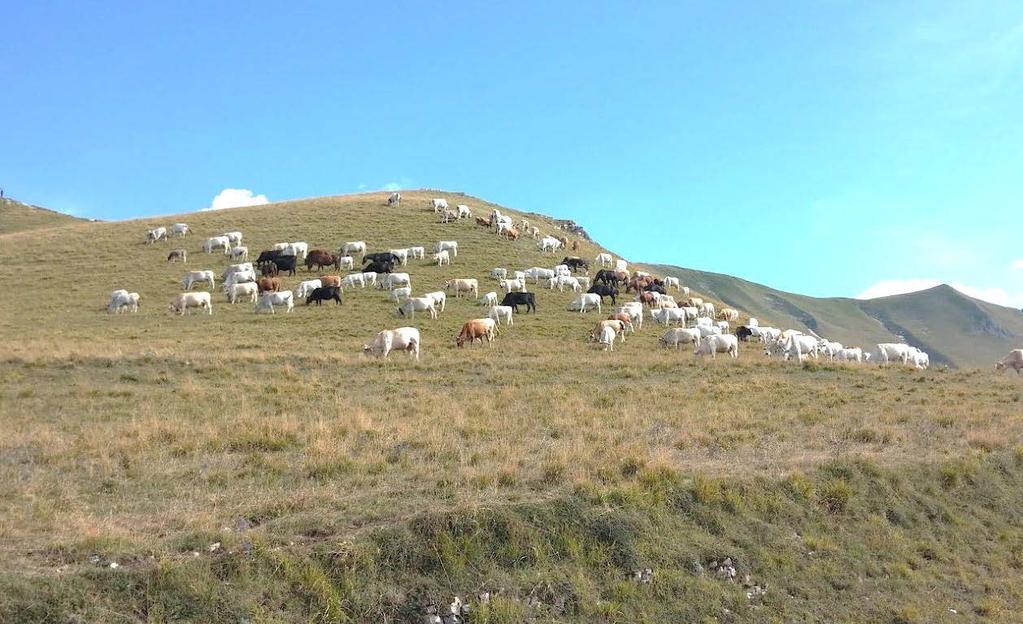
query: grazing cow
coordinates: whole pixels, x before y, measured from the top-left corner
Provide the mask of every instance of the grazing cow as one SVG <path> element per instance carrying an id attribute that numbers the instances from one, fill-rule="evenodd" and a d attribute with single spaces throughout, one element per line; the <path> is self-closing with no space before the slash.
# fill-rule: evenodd
<path id="1" fill-rule="evenodd" d="M 677 277 L 668 276 L 664 278 L 664 285 L 667 290 L 673 287 L 677 290 L 681 290 L 681 286 L 680 279 Z"/>
<path id="2" fill-rule="evenodd" d="M 517 290 L 520 292 L 527 292 L 526 283 L 525 279 L 504 279 L 499 282 L 500 287 L 507 292 L 511 292 Z"/>
<path id="3" fill-rule="evenodd" d="M 597 295 L 602 301 L 604 297 L 610 297 L 612 305 L 616 305 L 616 298 L 619 293 L 617 289 L 611 286 L 599 284 L 595 284 L 588 289 L 587 293 Z"/>
<path id="4" fill-rule="evenodd" d="M 401 287 L 399 288 L 392 289 L 391 293 L 391 297 L 395 303 L 399 303 L 403 298 L 406 299 L 411 297 L 412 291 L 411 287 Z"/>
<path id="5" fill-rule="evenodd" d="M 716 353 L 728 353 L 733 359 L 738 357 L 738 341 L 735 335 L 713 335 L 711 336 L 702 337 L 700 342 L 694 351 L 694 355 L 699 355 L 710 354 L 712 359 L 716 359 Z"/>
<path id="6" fill-rule="evenodd" d="M 485 294 L 479 301 L 479 305 L 490 306 L 494 306 L 498 305 L 497 293 L 492 291 Z"/>
<path id="7" fill-rule="evenodd" d="M 394 257 L 395 261 L 399 263 L 403 266 L 406 266 L 408 262 L 409 251 L 406 247 L 405 249 L 392 249 L 388 251 Z"/>
<path id="8" fill-rule="evenodd" d="M 450 241 L 440 241 L 436 244 L 434 249 L 435 253 L 448 251 L 452 257 L 457 257 L 458 253 L 458 241 L 448 240 Z"/>
<path id="9" fill-rule="evenodd" d="M 306 257 L 304 263 L 308 271 L 311 271 L 315 265 L 317 272 L 326 267 L 332 267 L 336 265 L 337 261 L 337 257 L 326 250 L 314 249 Z"/>
<path id="10" fill-rule="evenodd" d="M 554 276 L 571 276 L 571 271 L 567 265 L 561 264 L 553 266 Z"/>
<path id="11" fill-rule="evenodd" d="M 757 329 L 761 342 L 777 341 L 781 336 L 781 329 L 770 327 L 758 327 Z"/>
<path id="12" fill-rule="evenodd" d="M 701 332 L 696 328 L 670 328 L 663 334 L 659 340 L 660 344 L 666 347 L 673 347 L 677 350 L 681 344 L 693 343 L 697 348 L 702 338 Z"/>
<path id="13" fill-rule="evenodd" d="M 637 294 L 636 301 L 646 305 L 652 307 L 658 302 L 659 298 L 659 293 L 653 292 L 649 292 L 645 291 Z"/>
<path id="14" fill-rule="evenodd" d="M 578 257 L 566 257 L 562 259 L 561 264 L 566 265 L 574 273 L 579 271 L 588 272 L 589 268 L 589 263 L 586 261 Z"/>
<path id="15" fill-rule="evenodd" d="M 227 255 L 232 245 L 230 239 L 225 236 L 215 236 L 207 239 L 203 244 L 203 251 L 208 254 L 212 253 L 216 249 L 222 249 L 224 254 Z"/>
<path id="16" fill-rule="evenodd" d="M 590 276 L 576 276 L 575 279 L 579 285 L 581 290 L 588 290 L 592 284 Z"/>
<path id="17" fill-rule="evenodd" d="M 228 255 L 235 260 L 247 260 L 249 255 L 249 249 L 245 246 L 234 246 L 228 251 Z"/>
<path id="18" fill-rule="evenodd" d="M 596 274 L 594 280 L 595 283 L 603 283 L 610 286 L 625 283 L 628 278 L 628 273 L 621 271 L 606 269 L 601 269 Z"/>
<path id="19" fill-rule="evenodd" d="M 299 298 L 305 298 L 316 289 L 324 286 L 322 279 L 303 280 L 295 290 L 295 296 Z"/>
<path id="20" fill-rule="evenodd" d="M 425 247 L 421 246 L 408 247 L 409 257 L 415 259 L 425 259 Z"/>
<path id="21" fill-rule="evenodd" d="M 547 236 L 540 240 L 537 247 L 543 252 L 549 252 L 554 253 L 565 246 L 562 241 L 557 238 L 551 236 Z"/>
<path id="22" fill-rule="evenodd" d="M 291 290 L 284 290 L 284 291 L 274 292 L 271 291 L 263 292 L 255 307 L 255 312 L 267 311 L 271 314 L 276 314 L 274 306 L 285 306 L 288 314 L 294 309 L 294 298 Z"/>
<path id="23" fill-rule="evenodd" d="M 441 215 L 441 223 L 450 223 L 458 220 L 458 216 L 456 211 L 449 210 L 445 210 Z"/>
<path id="24" fill-rule="evenodd" d="M 354 270 L 354 258 L 350 256 L 336 256 L 336 258 L 334 266 L 336 270 L 340 271 L 344 269 L 347 270 Z"/>
<path id="25" fill-rule="evenodd" d="M 568 307 L 568 311 L 578 311 L 580 314 L 585 312 L 589 309 L 596 308 L 599 314 L 602 310 L 601 302 L 602 298 L 601 295 L 593 293 L 586 293 L 578 296 Z"/>
<path id="26" fill-rule="evenodd" d="M 230 241 L 231 245 L 239 245 L 242 241 L 243 237 L 241 231 L 231 231 L 220 234 L 225 237 Z"/>
<path id="27" fill-rule="evenodd" d="M 513 325 L 513 308 L 509 306 L 496 305 L 491 307 L 488 313 L 488 317 L 493 319 L 500 324 L 501 320 L 504 319 L 506 324 Z"/>
<path id="28" fill-rule="evenodd" d="M 709 318 L 713 318 L 715 314 L 715 307 L 713 303 L 707 302 L 699 307 L 699 312 L 701 316 L 705 316 Z"/>
<path id="29" fill-rule="evenodd" d="M 475 217 L 476 224 L 482 227 L 488 228 L 492 227 L 490 221 L 481 217 Z"/>
<path id="30" fill-rule="evenodd" d="M 225 287 L 229 287 L 235 284 L 254 282 L 257 280 L 256 273 L 251 269 L 245 270 L 233 271 L 229 273 L 225 279 Z"/>
<path id="31" fill-rule="evenodd" d="M 457 215 L 459 219 L 472 217 L 472 212 L 468 205 L 461 204 L 456 206 L 457 211 Z"/>
<path id="32" fill-rule="evenodd" d="M 282 284 L 278 278 L 264 277 L 257 281 L 257 284 L 259 293 L 270 292 L 279 292 Z"/>
<path id="33" fill-rule="evenodd" d="M 260 254 L 257 259 L 256 264 L 261 266 L 272 262 L 276 258 L 280 256 L 281 254 L 280 250 L 265 250 L 260 252 Z"/>
<path id="34" fill-rule="evenodd" d="M 838 353 L 844 348 L 840 342 L 829 341 L 825 339 L 821 339 L 818 344 L 818 352 L 827 357 L 830 361 L 834 361 Z"/>
<path id="35" fill-rule="evenodd" d="M 456 299 L 458 298 L 460 293 L 472 293 L 474 298 L 478 298 L 479 293 L 478 286 L 478 280 L 473 278 L 474 279 L 452 279 L 446 281 L 444 287 L 445 291 L 453 290 Z"/>
<path id="36" fill-rule="evenodd" d="M 602 252 L 597 255 L 595 259 L 595 263 L 602 267 L 609 266 L 613 266 L 614 262 L 611 254 Z"/>
<path id="37" fill-rule="evenodd" d="M 531 226 L 528 230 L 530 236 L 535 240 L 539 240 L 541 236 L 540 232 L 539 227 L 535 226 Z"/>
<path id="38" fill-rule="evenodd" d="M 560 292 L 564 292 L 566 286 L 567 287 L 571 288 L 573 292 L 582 292 L 582 287 L 578 279 L 572 276 L 560 275 L 551 279 L 549 283 L 549 288 L 553 290 L 556 285 Z"/>
<path id="39" fill-rule="evenodd" d="M 146 242 L 147 244 L 151 244 L 156 242 L 160 240 L 167 240 L 167 227 L 158 227 L 147 231 Z"/>
<path id="40" fill-rule="evenodd" d="M 321 282 L 320 287 L 324 287 L 335 286 L 342 287 L 342 280 L 341 276 L 335 275 L 320 275 L 319 281 Z"/>
<path id="41" fill-rule="evenodd" d="M 396 264 L 400 263 L 400 257 L 390 251 L 386 252 L 378 252 L 369 254 L 365 254 L 362 258 L 362 264 L 365 265 L 374 262 L 387 262 L 392 264 Z"/>
<path id="42" fill-rule="evenodd" d="M 632 318 L 631 315 L 625 312 L 616 312 L 608 317 L 608 320 L 617 320 L 622 322 L 627 330 L 632 333 L 635 333 L 635 327 L 632 322 Z"/>
<path id="43" fill-rule="evenodd" d="M 877 345 L 877 360 L 880 365 L 885 365 L 893 361 L 899 361 L 904 365 L 908 363 L 911 354 L 909 345 L 900 343 L 881 343 Z"/>
<path id="44" fill-rule="evenodd" d="M 697 325 L 693 328 L 696 329 L 700 332 L 701 336 L 705 337 L 715 335 L 722 335 L 723 333 L 719 327 L 711 325 L 701 324 L 703 325 Z"/>
<path id="45" fill-rule="evenodd" d="M 446 199 L 434 198 L 432 201 L 432 207 L 434 212 L 436 213 L 448 210 L 448 203 Z"/>
<path id="46" fill-rule="evenodd" d="M 725 307 L 720 310 L 717 314 L 717 319 L 725 321 L 737 321 L 739 317 L 739 312 L 733 308 Z"/>
<path id="47" fill-rule="evenodd" d="M 342 247 L 340 251 L 342 255 L 352 255 L 357 253 L 361 255 L 365 255 L 367 247 L 365 241 L 352 241 L 350 242 L 346 242 Z"/>
<path id="48" fill-rule="evenodd" d="M 363 272 L 368 273 L 387 274 L 393 272 L 393 263 L 389 262 L 373 262 L 363 268 Z"/>
<path id="49" fill-rule="evenodd" d="M 519 235 L 519 231 L 513 227 L 508 227 L 503 233 L 508 239 L 513 241 L 518 239 Z"/>
<path id="50" fill-rule="evenodd" d="M 361 273 L 365 286 L 376 285 L 378 273 L 374 271 L 365 271 Z"/>
<path id="51" fill-rule="evenodd" d="M 613 351 L 614 340 L 616 335 L 614 328 L 610 326 L 604 326 L 601 330 L 599 337 L 597 339 L 597 343 L 602 346 L 604 351 Z"/>
<path id="52" fill-rule="evenodd" d="M 643 324 L 643 308 L 641 303 L 637 302 L 628 302 L 619 307 L 617 312 L 628 315 L 640 330 Z"/>
<path id="53" fill-rule="evenodd" d="M 392 273 L 384 276 L 378 283 L 378 288 L 383 289 L 392 289 L 403 286 L 407 287 L 411 287 L 411 279 L 409 273 Z"/>
<path id="54" fill-rule="evenodd" d="M 131 312 L 138 312 L 140 297 L 138 293 L 131 293 L 123 289 L 112 291 L 107 307 L 107 313 L 120 313 L 126 309 Z"/>
<path id="55" fill-rule="evenodd" d="M 748 326 L 738 326 L 735 333 L 738 339 L 742 342 L 749 342 L 751 337 L 755 336 L 753 332 Z"/>
<path id="56" fill-rule="evenodd" d="M 488 345 L 492 343 L 497 332 L 496 320 L 489 318 L 483 319 L 474 319 L 467 322 L 463 325 L 456 339 L 457 346 L 462 347 L 467 341 L 471 345 L 478 339 L 482 345 L 485 339 Z"/>
<path id="57" fill-rule="evenodd" d="M 185 223 L 176 223 L 171 225 L 170 232 L 178 237 L 182 237 L 191 232 L 189 226 Z"/>
<path id="58" fill-rule="evenodd" d="M 507 269 L 503 268 L 494 268 L 490 273 L 490 277 L 495 279 L 502 280 L 507 278 L 508 273 Z"/>
<path id="59" fill-rule="evenodd" d="M 536 312 L 535 297 L 535 293 L 521 292 L 508 292 L 501 301 L 501 305 L 511 306 L 517 314 L 518 306 L 522 305 L 526 306 L 526 312 Z"/>
<path id="60" fill-rule="evenodd" d="M 862 362 L 864 355 L 861 348 L 844 348 L 840 350 L 836 356 L 836 359 L 840 361 L 851 361 Z"/>
<path id="61" fill-rule="evenodd" d="M 609 327 L 613 329 L 617 337 L 624 343 L 626 329 L 631 326 L 631 321 L 627 322 L 616 319 L 599 320 L 589 335 L 589 341 L 599 340 L 604 328 Z"/>
<path id="62" fill-rule="evenodd" d="M 393 330 L 386 330 L 379 332 L 371 343 L 363 346 L 363 354 L 379 354 L 386 359 L 391 351 L 395 350 L 406 351 L 410 357 L 419 360 L 421 344 L 420 332 L 417 328 L 409 327 L 403 327 Z"/>
<path id="63" fill-rule="evenodd" d="M 387 205 L 390 207 L 396 207 L 400 206 L 401 198 L 400 193 L 396 192 L 392 192 L 389 196 L 387 200 Z"/>
<path id="64" fill-rule="evenodd" d="M 686 314 L 682 308 L 663 308 L 650 311 L 651 318 L 662 325 L 679 324 L 684 325 L 686 320 Z"/>
<path id="65" fill-rule="evenodd" d="M 435 306 L 439 306 L 439 311 L 441 312 L 445 311 L 446 307 L 446 299 L 447 295 L 445 291 L 435 291 L 422 295 L 425 297 L 433 299 Z"/>
<path id="66" fill-rule="evenodd" d="M 398 314 L 403 317 L 407 315 L 412 319 L 414 319 L 415 312 L 428 312 L 431 319 L 437 319 L 437 312 L 434 299 L 430 297 L 412 297 L 396 309 Z"/>
<path id="67" fill-rule="evenodd" d="M 765 350 L 765 354 L 769 356 L 776 352 L 781 352 L 785 361 L 789 360 L 794 355 L 797 361 L 801 362 L 804 357 L 811 356 L 817 359 L 819 351 L 819 343 L 817 338 L 799 333 L 793 333 L 786 336 L 784 334 L 775 341 L 767 344 Z"/>
<path id="68" fill-rule="evenodd" d="M 358 286 L 361 288 L 365 288 L 366 284 L 362 273 L 353 273 L 344 277 L 341 285 L 345 288 L 351 288 Z"/>
<path id="69" fill-rule="evenodd" d="M 927 369 L 929 366 L 929 353 L 914 347 L 911 347 L 910 362 L 912 364 L 918 369 Z"/>
<path id="70" fill-rule="evenodd" d="M 234 305 L 240 297 L 247 297 L 251 303 L 255 303 L 259 292 L 257 283 L 251 282 L 246 282 L 244 283 L 233 283 L 225 287 L 225 293 L 229 302 Z"/>
<path id="71" fill-rule="evenodd" d="M 294 275 L 296 271 L 296 256 L 279 256 L 271 261 L 277 270 L 277 273 L 286 272 L 290 275 Z"/>
<path id="72" fill-rule="evenodd" d="M 203 270 L 199 271 L 191 271 L 186 273 L 181 282 L 183 290 L 190 290 L 195 283 L 206 282 L 209 284 L 210 289 L 215 288 L 214 281 L 215 276 L 213 270 Z"/>
<path id="73" fill-rule="evenodd" d="M 169 310 L 183 317 L 190 308 L 198 308 L 206 311 L 209 316 L 213 313 L 211 296 L 209 292 L 201 291 L 203 292 L 193 292 L 183 293 L 177 296 L 169 306 Z"/>
<path id="74" fill-rule="evenodd" d="M 702 298 L 695 297 L 691 297 L 685 301 L 685 307 L 693 307 L 698 309 L 698 310 L 702 307 L 704 302 Z"/>
<path id="75" fill-rule="evenodd" d="M 433 254 L 432 258 L 432 262 L 438 266 L 450 265 L 451 261 L 448 251 L 444 250 Z"/>
<path id="76" fill-rule="evenodd" d="M 1000 371 L 1004 369 L 1011 369 L 1016 371 L 1018 375 L 1023 374 L 1023 349 L 1013 349 L 1004 357 L 999 361 L 995 363 L 995 369 Z"/>
<path id="77" fill-rule="evenodd" d="M 540 279 L 548 280 L 556 276 L 556 274 L 554 270 L 537 267 L 533 267 L 524 271 L 524 275 L 528 278 L 533 278 L 538 285 Z"/>
<path id="78" fill-rule="evenodd" d="M 336 305 L 342 305 L 341 293 L 341 289 L 336 286 L 315 288 L 306 298 L 306 306 L 314 302 L 319 306 L 324 301 L 328 301 L 332 300 L 336 302 Z"/>
<path id="79" fill-rule="evenodd" d="M 184 249 L 176 249 L 171 251 L 168 255 L 167 260 L 169 262 L 175 262 L 179 261 L 183 263 L 187 263 L 187 251 Z"/>

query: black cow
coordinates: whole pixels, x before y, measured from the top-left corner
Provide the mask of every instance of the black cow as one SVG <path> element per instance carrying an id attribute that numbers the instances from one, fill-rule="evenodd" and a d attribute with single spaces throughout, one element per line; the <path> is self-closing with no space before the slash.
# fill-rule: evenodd
<path id="1" fill-rule="evenodd" d="M 651 283 L 644 287 L 644 290 L 650 292 L 656 292 L 663 295 L 667 294 L 665 289 L 663 285 L 659 285 L 655 283 Z"/>
<path id="2" fill-rule="evenodd" d="M 378 252 L 365 255 L 362 260 L 363 265 L 373 262 L 388 262 L 393 265 L 400 262 L 400 258 L 394 254 L 387 252 Z"/>
<path id="3" fill-rule="evenodd" d="M 738 340 L 744 342 L 748 342 L 753 335 L 753 333 L 749 327 L 745 326 L 739 326 L 736 330 L 736 335 Z"/>
<path id="4" fill-rule="evenodd" d="M 616 304 L 616 297 L 620 292 L 615 288 L 607 285 L 595 284 L 586 292 L 590 293 L 597 294 L 601 297 L 601 301 L 605 297 L 610 297 L 612 304 Z"/>
<path id="5" fill-rule="evenodd" d="M 295 275 L 296 263 L 296 256 L 290 255 L 286 256 L 282 255 L 275 258 L 272 261 L 276 268 L 278 273 L 287 271 L 289 275 Z"/>
<path id="6" fill-rule="evenodd" d="M 340 294 L 340 288 L 336 286 L 334 286 L 316 288 L 306 297 L 306 306 L 314 302 L 319 306 L 324 301 L 334 300 L 337 305 L 342 305 L 342 300 Z"/>
<path id="7" fill-rule="evenodd" d="M 267 263 L 271 263 L 273 260 L 281 255 L 281 250 L 263 250 L 260 254 L 256 262 L 257 265 L 262 265 Z"/>
<path id="8" fill-rule="evenodd" d="M 389 273 L 393 272 L 393 262 L 386 262 L 376 261 L 367 266 L 364 267 L 364 272 Z"/>
<path id="9" fill-rule="evenodd" d="M 506 306 L 511 306 L 516 314 L 520 305 L 525 305 L 527 313 L 531 311 L 535 313 L 536 309 L 535 300 L 535 294 L 527 292 L 509 292 L 503 299 L 501 305 Z"/>
<path id="10" fill-rule="evenodd" d="M 605 269 L 601 269 L 597 273 L 594 279 L 594 283 L 602 283 L 609 286 L 616 285 L 622 281 L 621 277 L 613 270 Z"/>
<path id="11" fill-rule="evenodd" d="M 578 270 L 582 270 L 587 273 L 589 269 L 589 262 L 578 257 L 566 257 L 560 262 L 568 267 L 573 272 L 577 272 Z"/>

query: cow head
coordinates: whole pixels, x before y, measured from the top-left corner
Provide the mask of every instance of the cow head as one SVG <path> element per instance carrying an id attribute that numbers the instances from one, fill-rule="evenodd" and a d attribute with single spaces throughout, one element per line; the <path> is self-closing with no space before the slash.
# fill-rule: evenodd
<path id="1" fill-rule="evenodd" d="M 1005 363 L 1001 361 L 995 363 L 995 369 L 1000 371 L 1001 370 L 1005 368 Z"/>

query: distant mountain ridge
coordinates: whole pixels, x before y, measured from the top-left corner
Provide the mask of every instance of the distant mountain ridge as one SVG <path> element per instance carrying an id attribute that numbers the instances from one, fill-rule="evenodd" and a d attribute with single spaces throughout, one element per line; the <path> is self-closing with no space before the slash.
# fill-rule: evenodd
<path id="1" fill-rule="evenodd" d="M 646 265 L 656 272 L 680 277 L 683 284 L 759 318 L 763 324 L 807 330 L 846 344 L 868 347 L 879 342 L 903 341 L 928 351 L 932 364 L 960 367 L 988 367 L 1012 348 L 1023 347 L 1023 312 L 972 298 L 944 284 L 922 291 L 867 300 L 837 297 L 819 298 L 785 292 L 733 276 L 666 265 Z"/>

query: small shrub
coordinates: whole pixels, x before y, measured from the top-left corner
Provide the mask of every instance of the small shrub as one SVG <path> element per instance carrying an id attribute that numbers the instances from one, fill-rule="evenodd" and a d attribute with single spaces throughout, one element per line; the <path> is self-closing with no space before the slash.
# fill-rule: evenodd
<path id="1" fill-rule="evenodd" d="M 852 489 L 848 482 L 838 479 L 828 481 L 823 485 L 818 494 L 818 502 L 824 509 L 830 513 L 840 513 L 846 511 L 852 495 Z"/>

